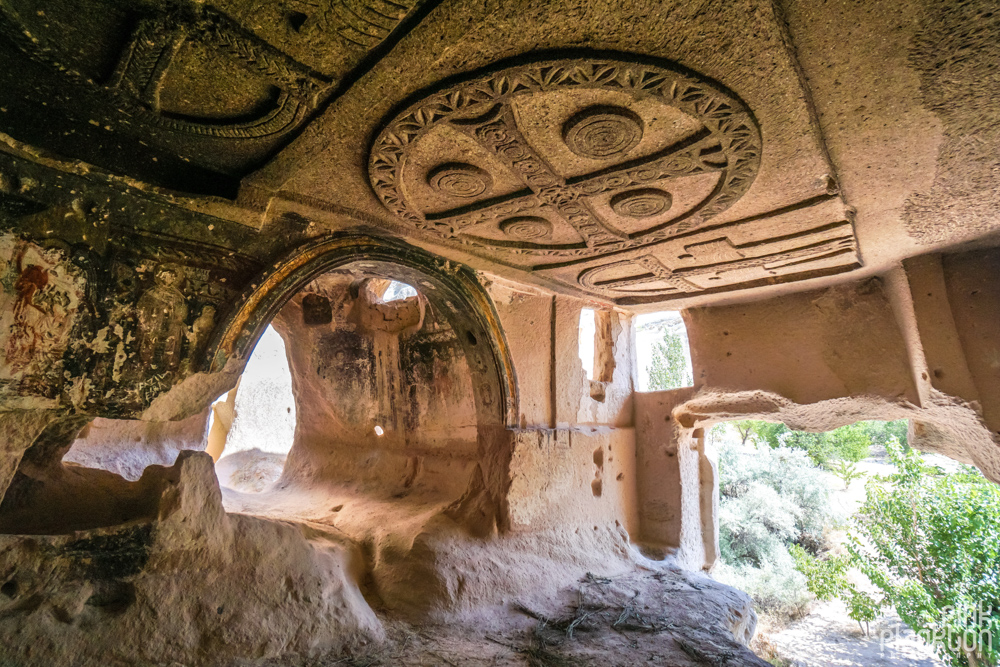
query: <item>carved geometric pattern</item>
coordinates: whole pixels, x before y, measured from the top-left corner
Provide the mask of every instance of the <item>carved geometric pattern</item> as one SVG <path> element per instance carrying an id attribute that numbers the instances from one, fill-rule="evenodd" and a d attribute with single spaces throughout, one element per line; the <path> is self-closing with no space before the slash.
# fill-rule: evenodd
<path id="1" fill-rule="evenodd" d="M 627 217 L 641 218 L 655 216 L 670 208 L 673 199 L 668 192 L 654 188 L 642 188 L 619 193 L 610 200 L 610 204 L 613 210 L 620 215 Z"/>
<path id="2" fill-rule="evenodd" d="M 475 197 L 484 193 L 491 187 L 491 178 L 487 172 L 472 165 L 461 163 L 446 163 L 432 170 L 428 175 L 428 183 L 436 190 L 455 197 L 466 198 Z"/>
<path id="3" fill-rule="evenodd" d="M 760 165 L 763 144 L 756 120 L 746 105 L 723 87 L 670 63 L 606 58 L 541 60 L 442 85 L 389 120 L 372 145 L 368 176 L 383 206 L 416 228 L 489 257 L 624 304 L 653 302 L 842 273 L 861 266 L 851 216 L 831 179 L 826 194 L 804 193 L 804 199 L 737 220 L 718 218 L 751 188 Z M 465 201 L 432 195 L 414 185 L 423 173 L 435 176 L 434 160 L 461 154 L 467 179 Z M 665 134 L 656 119 L 667 118 L 683 130 Z"/>
<path id="4" fill-rule="evenodd" d="M 552 226 L 550 222 L 543 218 L 535 216 L 522 216 L 508 219 L 500 223 L 500 229 L 507 235 L 514 238 L 527 241 L 550 236 L 552 232 Z"/>
<path id="5" fill-rule="evenodd" d="M 259 138 L 279 134 L 296 124 L 317 102 L 318 96 L 331 86 L 331 82 L 258 38 L 224 15 L 208 7 L 202 7 L 197 20 L 186 20 L 178 14 L 160 14 L 142 19 L 138 23 L 112 77 L 102 86 L 59 61 L 57 50 L 43 38 L 27 31 L 14 8 L 0 0 L 0 34 L 9 38 L 30 58 L 48 65 L 79 85 L 103 89 L 114 96 L 115 103 L 130 115 L 154 126 L 180 133 L 221 138 Z M 176 54 L 185 41 L 194 41 L 228 54 L 253 71 L 262 75 L 282 91 L 275 104 L 258 118 L 236 123 L 204 123 L 167 116 L 160 113 L 158 96 L 161 82 Z"/>
<path id="6" fill-rule="evenodd" d="M 750 220 L 699 230 L 680 235 L 655 251 L 661 256 L 672 250 L 679 265 L 672 268 L 652 254 L 610 262 L 583 270 L 577 277 L 577 283 L 586 290 L 614 297 L 622 304 L 656 301 L 696 294 L 707 294 L 838 273 L 860 266 L 852 222 L 848 218 L 808 228 L 782 236 L 736 244 L 727 235 L 743 224 L 748 224 L 796 210 L 803 210 L 821 206 L 836 199 L 836 195 L 829 193 Z M 749 270 L 758 270 L 753 278 L 722 282 L 724 276 L 737 276 Z M 721 281 L 716 287 L 712 281 Z"/>
<path id="7" fill-rule="evenodd" d="M 522 257 L 514 262 L 534 264 L 539 259 L 561 259 L 570 264 L 661 242 L 675 234 L 698 227 L 733 204 L 750 187 L 758 170 L 761 151 L 760 133 L 751 113 L 740 100 L 715 84 L 669 63 L 653 64 L 605 58 L 543 61 L 511 68 L 453 85 L 420 100 L 389 121 L 373 144 L 368 171 L 375 192 L 388 209 L 420 229 L 464 245 L 475 246 Z M 651 98 L 696 120 L 701 128 L 674 144 L 650 154 L 568 179 L 562 176 L 526 140 L 512 107 L 517 98 L 555 91 L 584 91 L 588 90 L 621 92 L 638 100 Z M 404 194 L 402 170 L 410 153 L 422 138 L 442 123 L 462 132 L 491 153 L 525 186 L 524 190 L 484 199 L 446 211 L 424 211 Z M 713 190 L 701 201 L 671 219 L 638 231 L 622 231 L 596 213 L 590 200 L 597 195 L 621 193 L 667 178 L 716 173 L 720 176 Z M 644 131 L 642 121 L 632 110 L 598 105 L 581 109 L 562 127 L 567 146 L 576 154 L 597 157 L 622 155 L 636 144 Z M 490 240 L 471 235 L 466 230 L 487 221 L 495 223 L 540 211 L 569 223 L 583 241 L 569 243 Z M 643 217 L 649 203 L 636 202 L 632 217 Z M 670 203 L 666 191 L 659 203 L 665 211 Z"/>
<path id="8" fill-rule="evenodd" d="M 317 18 L 317 24 L 322 30 L 335 33 L 348 42 L 366 49 L 373 48 L 389 36 L 403 18 L 417 6 L 417 0 L 335 0 L 325 4 Z"/>
<path id="9" fill-rule="evenodd" d="M 565 142 L 571 151 L 581 156 L 599 158 L 625 153 L 636 146 L 641 140 L 643 132 L 643 125 L 641 117 L 625 108 L 596 105 L 580 111 L 566 123 L 563 132 Z"/>

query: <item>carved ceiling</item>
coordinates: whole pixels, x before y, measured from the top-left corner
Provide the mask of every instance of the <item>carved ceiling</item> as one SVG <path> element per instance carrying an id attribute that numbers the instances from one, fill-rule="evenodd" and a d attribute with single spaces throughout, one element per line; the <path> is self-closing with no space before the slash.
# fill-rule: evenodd
<path id="1" fill-rule="evenodd" d="M 859 264 L 851 221 L 843 214 L 812 216 L 806 224 L 775 224 L 775 218 L 792 211 L 822 206 L 838 196 L 833 192 L 745 219 L 718 223 L 719 216 L 750 190 L 760 165 L 762 134 L 750 109 L 736 96 L 710 80 L 672 64 L 631 58 L 543 60 L 451 83 L 422 98 L 391 119 L 374 142 L 368 167 L 373 188 L 387 209 L 419 230 L 526 270 L 548 273 L 594 294 L 628 302 L 654 300 L 847 270 Z"/>
<path id="2" fill-rule="evenodd" d="M 334 212 L 316 231 L 377 227 L 465 261 L 475 257 L 523 278 L 626 305 L 660 302 L 844 273 L 861 266 L 852 210 L 842 198 L 779 21 L 748 0 L 723 11 L 756 16 L 751 39 L 733 19 L 718 18 L 731 34 L 711 37 L 693 17 L 661 33 L 610 26 L 591 40 L 636 52 L 561 47 L 572 34 L 570 19 L 553 12 L 529 18 L 517 7 L 480 8 L 474 3 L 409 0 L 217 0 L 211 4 L 99 0 L 62 0 L 40 11 L 31 0 L 0 0 L 0 58 L 14 65 L 0 72 L 0 131 L 33 146 L 184 193 L 236 198 L 275 219 L 290 215 L 307 223 Z M 740 42 L 742 53 L 716 68 L 723 44 Z M 776 72 L 766 83 L 758 78 L 762 62 Z M 480 32 L 459 48 L 471 24 Z M 680 65 L 662 53 L 688 55 Z M 649 10 L 621 7 L 618 15 Z"/>
<path id="3" fill-rule="evenodd" d="M 386 41 L 420 1 L 354 2 L 347 0 L 306 0 L 256 4 L 224 0 L 213 5 L 103 0 L 73 0 L 39 3 L 28 0 L 0 0 L 0 60 L 5 64 L 0 75 L 0 130 L 23 142 L 157 184 L 199 194 L 234 196 L 240 178 L 267 160 L 303 126 L 329 96 Z"/>

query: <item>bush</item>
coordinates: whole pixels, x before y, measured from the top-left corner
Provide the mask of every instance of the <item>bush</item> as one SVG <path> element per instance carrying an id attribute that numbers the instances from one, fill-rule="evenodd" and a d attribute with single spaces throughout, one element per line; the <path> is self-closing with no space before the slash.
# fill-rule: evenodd
<path id="1" fill-rule="evenodd" d="M 996 666 L 1000 660 L 1000 546 L 1000 488 L 983 477 L 976 469 L 966 467 L 960 474 L 942 475 L 939 470 L 925 467 L 919 454 L 890 441 L 887 450 L 898 471 L 885 485 L 873 479 L 866 485 L 867 498 L 856 516 L 849 544 L 852 561 L 883 594 L 877 604 L 894 607 L 901 618 L 955 667 Z"/>
<path id="2" fill-rule="evenodd" d="M 813 552 L 819 549 L 826 528 L 838 520 L 830 510 L 825 473 L 814 466 L 806 452 L 784 448 L 750 448 L 735 444 L 721 446 L 719 459 L 720 493 L 719 513 L 721 562 L 714 573 L 718 579 L 750 594 L 760 611 L 785 618 L 796 617 L 804 612 L 810 599 L 805 577 L 797 571 L 788 549 L 789 545 L 798 544 Z"/>
<path id="3" fill-rule="evenodd" d="M 795 619 L 805 614 L 812 599 L 806 585 L 806 578 L 796 570 L 787 549 L 781 549 L 773 560 L 765 560 L 758 566 L 742 564 L 732 564 L 723 560 L 713 572 L 713 576 L 721 582 L 739 589 L 749 594 L 754 601 L 757 611 L 784 619 Z"/>
<path id="4" fill-rule="evenodd" d="M 839 519 L 831 510 L 825 472 L 814 466 L 805 452 L 785 448 L 773 449 L 768 448 L 748 449 L 737 446 L 728 446 L 721 449 L 719 459 L 720 493 L 720 544 L 723 556 L 730 553 L 730 562 L 759 562 L 761 557 L 773 559 L 774 540 L 783 545 L 799 543 L 814 551 L 822 540 L 824 529 Z"/>
<path id="5" fill-rule="evenodd" d="M 847 576 L 850 565 L 850 558 L 845 556 L 836 556 L 821 560 L 816 558 L 797 545 L 792 545 L 790 552 L 795 564 L 796 569 L 805 576 L 807 585 L 810 591 L 820 600 L 831 600 L 841 595 L 844 590 L 849 586 Z"/>
<path id="6" fill-rule="evenodd" d="M 734 422 L 744 443 L 765 444 L 772 448 L 786 447 L 804 450 L 817 465 L 826 465 L 835 460 L 857 462 L 869 457 L 871 445 L 884 446 L 891 441 L 897 441 L 905 444 L 908 422 L 903 420 L 889 422 L 873 421 L 859 422 L 826 432 L 816 433 L 792 430 L 783 424 L 749 420 Z"/>

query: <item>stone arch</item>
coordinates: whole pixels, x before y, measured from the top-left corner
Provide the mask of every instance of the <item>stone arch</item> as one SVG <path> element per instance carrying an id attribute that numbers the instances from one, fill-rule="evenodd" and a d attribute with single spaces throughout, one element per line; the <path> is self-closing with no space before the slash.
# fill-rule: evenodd
<path id="1" fill-rule="evenodd" d="M 385 276 L 417 287 L 449 321 L 459 335 L 474 380 L 473 389 L 477 415 L 480 426 L 517 427 L 517 385 L 512 358 L 496 311 L 489 296 L 471 269 L 445 260 L 398 241 L 355 234 L 339 234 L 310 241 L 286 254 L 252 282 L 218 328 L 209 345 L 204 371 L 220 372 L 231 358 L 246 361 L 266 327 L 286 302 L 314 278 L 328 271 L 353 265 L 382 272 Z"/>

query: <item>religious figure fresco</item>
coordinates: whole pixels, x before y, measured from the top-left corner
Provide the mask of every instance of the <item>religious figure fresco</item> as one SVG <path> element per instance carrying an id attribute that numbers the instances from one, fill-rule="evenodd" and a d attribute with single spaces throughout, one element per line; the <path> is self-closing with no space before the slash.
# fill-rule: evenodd
<path id="1" fill-rule="evenodd" d="M 206 347 L 215 324 L 216 306 L 207 304 L 201 307 L 200 315 L 195 319 L 186 335 L 190 345 L 188 354 L 182 365 L 182 375 L 189 375 L 193 369 L 193 365 L 199 361 Z"/>
<path id="2" fill-rule="evenodd" d="M 137 306 L 139 325 L 139 358 L 145 364 L 149 364 L 161 372 L 176 371 L 182 362 L 183 344 L 189 333 L 185 324 L 188 312 L 186 298 L 179 288 L 183 284 L 184 276 L 182 268 L 175 265 L 161 265 L 155 270 L 154 285 L 139 298 Z"/>

